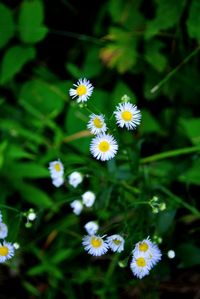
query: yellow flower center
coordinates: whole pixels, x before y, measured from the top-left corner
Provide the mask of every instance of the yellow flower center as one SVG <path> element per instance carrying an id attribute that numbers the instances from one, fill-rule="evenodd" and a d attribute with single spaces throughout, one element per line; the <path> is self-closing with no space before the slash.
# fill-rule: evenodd
<path id="1" fill-rule="evenodd" d="M 110 146 L 110 144 L 106 141 L 102 141 L 98 144 L 100 145 L 98 146 L 100 151 L 103 152 L 107 152 L 109 150 Z"/>
<path id="2" fill-rule="evenodd" d="M 145 267 L 146 266 L 146 262 L 144 258 L 143 257 L 139 257 L 141 258 L 136 259 L 136 263 L 138 267 Z"/>
<path id="3" fill-rule="evenodd" d="M 97 248 L 101 247 L 102 243 L 102 240 L 101 239 L 96 237 L 92 237 L 90 241 L 91 245 L 95 248 Z"/>
<path id="4" fill-rule="evenodd" d="M 57 172 L 61 171 L 61 167 L 60 163 L 56 163 L 54 164 L 54 168 Z"/>
<path id="5" fill-rule="evenodd" d="M 102 128 L 103 127 L 103 123 L 102 122 L 99 118 L 95 118 L 93 121 L 94 126 L 97 128 Z"/>
<path id="6" fill-rule="evenodd" d="M 9 251 L 7 247 L 5 246 L 1 246 L 0 249 L 0 256 L 6 256 L 7 255 Z"/>
<path id="7" fill-rule="evenodd" d="M 149 247 L 147 243 L 143 242 L 144 243 L 140 243 L 139 246 L 139 250 L 145 252 L 149 249 Z"/>
<path id="8" fill-rule="evenodd" d="M 120 245 L 121 244 L 121 240 L 117 239 L 113 239 L 113 243 L 116 245 Z"/>
<path id="9" fill-rule="evenodd" d="M 86 94 L 87 92 L 87 88 L 83 85 L 79 85 L 76 90 L 78 95 L 81 96 Z"/>
<path id="10" fill-rule="evenodd" d="M 122 119 L 125 121 L 131 121 L 132 119 L 132 113 L 129 111 L 123 111 L 121 114 Z"/>

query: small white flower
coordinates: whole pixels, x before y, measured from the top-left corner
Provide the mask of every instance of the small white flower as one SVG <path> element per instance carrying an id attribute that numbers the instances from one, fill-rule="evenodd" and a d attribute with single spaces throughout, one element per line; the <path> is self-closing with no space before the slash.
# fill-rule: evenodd
<path id="1" fill-rule="evenodd" d="M 128 130 L 132 130 L 136 128 L 136 126 L 140 124 L 141 118 L 141 114 L 139 110 L 138 110 L 136 106 L 129 102 L 124 102 L 126 103 L 121 103 L 116 107 L 116 111 L 114 111 L 115 116 L 117 121 L 118 126 L 122 128 L 125 126 Z"/>
<path id="2" fill-rule="evenodd" d="M 149 262 L 148 258 L 146 257 L 145 253 L 140 252 L 136 252 L 131 262 L 130 267 L 134 275 L 140 279 L 141 279 L 145 276 L 148 275 L 151 268 L 152 267 L 150 263 Z"/>
<path id="3" fill-rule="evenodd" d="M 2 214 L 0 210 L 0 224 L 2 221 Z"/>
<path id="4" fill-rule="evenodd" d="M 74 200 L 70 205 L 73 210 L 73 213 L 77 215 L 81 215 L 80 214 L 83 208 L 83 205 L 81 201 L 79 200 Z"/>
<path id="5" fill-rule="evenodd" d="M 107 238 L 107 242 L 110 248 L 113 252 L 122 252 L 124 249 L 124 241 L 125 243 L 124 238 L 119 235 L 115 234 L 116 235 L 112 235 L 108 237 Z"/>
<path id="6" fill-rule="evenodd" d="M 2 245 L 0 242 L 0 263 L 4 263 L 7 260 L 13 257 L 14 255 L 14 247 L 11 243 L 4 241 Z"/>
<path id="7" fill-rule="evenodd" d="M 63 176 L 59 176 L 55 178 L 53 178 L 52 183 L 55 187 L 59 187 L 64 184 L 64 180 Z"/>
<path id="8" fill-rule="evenodd" d="M 27 217 L 28 220 L 30 221 L 34 221 L 35 220 L 37 215 L 36 214 L 35 212 L 30 212 Z"/>
<path id="9" fill-rule="evenodd" d="M 6 224 L 1 222 L 0 225 L 0 239 L 3 239 L 7 237 L 8 233 L 8 229 Z"/>
<path id="10" fill-rule="evenodd" d="M 75 188 L 83 181 L 83 177 L 81 173 L 74 171 L 76 172 L 71 173 L 68 177 L 69 184 L 73 186 Z"/>
<path id="11" fill-rule="evenodd" d="M 86 207 L 90 207 L 94 204 L 96 197 L 94 193 L 90 191 L 85 192 L 82 196 L 82 199 L 83 203 Z"/>
<path id="12" fill-rule="evenodd" d="M 20 247 L 19 243 L 15 242 L 13 245 L 13 246 L 15 249 L 16 250 L 20 248 Z"/>
<path id="13" fill-rule="evenodd" d="M 86 223 L 84 227 L 89 235 L 95 235 L 97 232 L 99 228 L 98 224 L 96 222 L 92 221 L 91 221 L 87 223 Z"/>
<path id="14" fill-rule="evenodd" d="M 156 244 L 152 243 L 149 237 L 148 238 L 141 241 L 136 244 L 134 249 L 133 252 L 133 256 L 139 252 L 140 253 L 144 254 L 148 260 L 151 266 L 153 266 L 160 260 L 162 255 L 160 251 L 160 250 Z"/>
<path id="15" fill-rule="evenodd" d="M 167 254 L 168 256 L 168 258 L 173 259 L 175 256 L 175 251 L 173 250 L 169 250 Z"/>
<path id="16" fill-rule="evenodd" d="M 72 84 L 77 88 L 71 88 L 69 91 L 70 96 L 73 98 L 78 97 L 77 100 L 78 103 L 82 102 L 86 102 L 91 95 L 92 93 L 94 88 L 90 82 L 90 81 L 85 78 L 83 79 L 79 79 L 77 83 L 78 84 Z"/>
<path id="17" fill-rule="evenodd" d="M 118 145 L 116 141 L 112 135 L 106 134 L 103 133 L 103 134 L 98 135 L 92 139 L 90 147 L 91 154 L 98 160 L 106 161 L 112 159 L 116 154 L 118 149 Z"/>
<path id="18" fill-rule="evenodd" d="M 53 161 L 49 163 L 49 168 L 50 174 L 52 179 L 55 179 L 59 177 L 62 177 L 64 173 L 64 167 L 60 160 L 55 160 L 57 161 Z"/>
<path id="19" fill-rule="evenodd" d="M 92 134 L 97 135 L 95 134 L 105 133 L 107 129 L 106 124 L 104 119 L 104 115 L 101 114 L 101 115 L 92 114 L 88 117 L 90 117 L 90 119 L 87 125 L 87 127 L 90 131 Z"/>
<path id="20" fill-rule="evenodd" d="M 83 237 L 83 241 L 82 243 L 84 247 L 85 250 L 89 252 L 88 253 L 94 256 L 100 256 L 104 254 L 108 251 L 108 246 L 107 242 L 103 240 L 103 237 L 96 235 L 88 235 Z"/>

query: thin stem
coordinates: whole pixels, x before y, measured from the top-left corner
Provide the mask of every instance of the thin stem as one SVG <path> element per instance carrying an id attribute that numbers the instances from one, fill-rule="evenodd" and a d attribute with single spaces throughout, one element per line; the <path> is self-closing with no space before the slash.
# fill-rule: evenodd
<path id="1" fill-rule="evenodd" d="M 91 42 L 95 44 L 101 45 L 105 42 L 101 39 L 100 39 L 90 36 L 86 35 L 73 32 L 58 30 L 53 29 L 49 28 L 49 32 L 52 34 L 54 34 L 68 37 L 77 39 L 82 41 Z"/>
<path id="2" fill-rule="evenodd" d="M 175 201 L 183 206 L 195 215 L 199 217 L 200 219 L 200 211 L 198 210 L 194 207 L 187 203 L 179 197 L 176 195 L 175 195 L 170 191 L 166 188 L 162 186 L 159 186 L 158 189 L 160 190 L 168 196 L 172 198 Z"/>
<path id="3" fill-rule="evenodd" d="M 164 152 L 147 157 L 140 159 L 140 163 L 143 164 L 149 163 L 164 159 L 177 156 L 188 154 L 200 151 L 200 146 L 194 146 L 192 147 L 188 147 L 180 149 L 173 150 Z"/>
<path id="4" fill-rule="evenodd" d="M 200 49 L 200 46 L 198 46 L 195 50 L 190 53 L 181 63 L 170 72 L 166 75 L 166 77 L 157 84 L 151 89 L 151 93 L 154 93 L 172 77 L 182 66 L 190 60 L 193 56 L 197 54 Z"/>
<path id="5" fill-rule="evenodd" d="M 2 204 L 0 204 L 0 207 L 10 210 L 11 210 L 20 214 L 23 213 L 21 211 L 15 208 Z"/>
<path id="6" fill-rule="evenodd" d="M 141 193 L 139 189 L 131 186 L 129 185 L 124 181 L 123 180 L 120 184 L 127 190 L 134 194 L 140 194 Z"/>

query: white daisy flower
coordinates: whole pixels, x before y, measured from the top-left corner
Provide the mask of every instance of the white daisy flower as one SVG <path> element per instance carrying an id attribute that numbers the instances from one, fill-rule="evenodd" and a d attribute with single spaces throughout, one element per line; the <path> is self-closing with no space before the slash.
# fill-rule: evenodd
<path id="1" fill-rule="evenodd" d="M 0 225 L 0 239 L 3 239 L 7 237 L 8 233 L 8 229 L 6 224 L 1 222 Z"/>
<path id="2" fill-rule="evenodd" d="M 14 256 L 14 247 L 11 243 L 4 241 L 2 245 L 0 242 L 0 263 L 4 263 L 7 259 L 8 260 Z"/>
<path id="3" fill-rule="evenodd" d="M 55 160 L 57 161 L 53 161 L 49 163 L 49 168 L 50 174 L 52 179 L 54 179 L 58 177 L 62 177 L 64 173 L 64 167 L 60 160 Z"/>
<path id="4" fill-rule="evenodd" d="M 139 242 L 135 245 L 135 249 L 133 251 L 133 256 L 135 256 L 135 254 L 139 252 L 140 253 L 144 253 L 147 258 L 152 266 L 156 264 L 161 258 L 162 254 L 161 254 L 160 250 L 156 244 L 152 243 L 149 237 L 148 238 L 143 240 Z"/>
<path id="5" fill-rule="evenodd" d="M 86 207 L 90 207 L 94 204 L 96 197 L 94 193 L 90 191 L 86 191 L 82 196 L 82 199 L 83 203 Z"/>
<path id="6" fill-rule="evenodd" d="M 116 154 L 118 149 L 118 145 L 117 142 L 112 135 L 106 134 L 103 133 L 103 134 L 98 135 L 92 139 L 90 146 L 90 150 L 92 155 L 98 160 L 105 161 L 112 159 Z"/>
<path id="7" fill-rule="evenodd" d="M 118 126 L 122 128 L 125 126 L 128 130 L 132 130 L 136 128 L 136 126 L 140 124 L 141 119 L 141 115 L 140 110 L 137 109 L 137 106 L 136 106 L 129 102 L 124 102 L 126 103 L 121 103 L 116 107 L 116 111 L 114 111 L 115 116 L 117 121 Z"/>
<path id="8" fill-rule="evenodd" d="M 148 259 L 144 253 L 140 252 L 136 252 L 131 262 L 130 267 L 134 275 L 140 279 L 141 279 L 145 276 L 148 275 L 151 268 L 152 267 Z"/>
<path id="9" fill-rule="evenodd" d="M 88 253 L 94 256 L 100 256 L 104 254 L 108 251 L 108 244 L 103 239 L 103 237 L 96 235 L 88 235 L 83 237 L 83 241 L 82 243 L 84 247 L 85 250 L 89 252 Z"/>
<path id="10" fill-rule="evenodd" d="M 90 117 L 90 119 L 87 125 L 87 127 L 90 131 L 91 133 L 95 135 L 98 134 L 106 132 L 107 128 L 104 118 L 104 115 L 101 114 L 101 115 L 92 114 L 88 117 Z"/>
<path id="11" fill-rule="evenodd" d="M 70 96 L 73 98 L 78 97 L 77 100 L 78 103 L 82 102 L 86 102 L 91 95 L 92 93 L 94 88 L 90 82 L 90 81 L 85 78 L 83 79 L 79 79 L 77 83 L 78 84 L 72 84 L 77 88 L 71 88 L 69 91 Z"/>
<path id="12" fill-rule="evenodd" d="M 74 171 L 76 172 L 71 173 L 68 177 L 69 184 L 75 188 L 83 181 L 83 177 L 81 173 Z"/>
<path id="13" fill-rule="evenodd" d="M 112 235 L 108 237 L 107 238 L 107 242 L 110 248 L 113 252 L 122 252 L 124 249 L 124 241 L 125 243 L 124 238 L 119 235 L 115 234 L 116 235 Z"/>
<path id="14" fill-rule="evenodd" d="M 168 256 L 168 258 L 173 259 L 175 256 L 175 251 L 173 250 L 169 250 L 167 254 Z"/>
<path id="15" fill-rule="evenodd" d="M 77 215 L 81 215 L 80 214 L 83 208 L 83 205 L 81 201 L 79 200 L 74 200 L 70 205 L 73 210 L 73 213 Z"/>
<path id="16" fill-rule="evenodd" d="M 84 225 L 84 227 L 89 235 L 95 235 L 97 232 L 99 228 L 98 224 L 97 223 L 93 221 L 90 221 Z"/>
<path id="17" fill-rule="evenodd" d="M 59 187 L 64 184 L 64 180 L 63 176 L 58 176 L 54 178 L 53 177 L 52 183 L 55 187 Z"/>

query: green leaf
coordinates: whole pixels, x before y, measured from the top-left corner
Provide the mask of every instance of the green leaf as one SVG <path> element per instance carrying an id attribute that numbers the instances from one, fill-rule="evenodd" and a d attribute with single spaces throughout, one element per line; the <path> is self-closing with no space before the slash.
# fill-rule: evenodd
<path id="1" fill-rule="evenodd" d="M 23 159 L 21 158 L 33 159 L 34 157 L 34 155 L 30 153 L 29 153 L 22 148 L 22 147 L 15 144 L 10 144 L 8 150 L 7 149 L 7 154 L 9 158 L 9 159 L 14 160 Z"/>
<path id="2" fill-rule="evenodd" d="M 193 0 L 191 3 L 190 9 L 189 12 L 189 16 L 187 22 L 186 21 L 188 33 L 191 38 L 194 38 L 198 40 L 199 42 L 200 38 L 200 29 L 199 31 L 200 25 L 200 4 L 199 0 Z"/>
<path id="3" fill-rule="evenodd" d="M 5 139 L 4 141 L 0 143 L 0 169 L 2 167 L 4 160 L 5 155 L 5 151 L 7 150 L 8 143 Z"/>
<path id="4" fill-rule="evenodd" d="M 23 66 L 29 61 L 35 58 L 36 53 L 34 48 L 30 47 L 13 46 L 15 47 L 10 48 L 5 54 L 2 61 L 1 74 L 0 79 L 0 83 L 3 84 L 8 81 L 12 79 L 16 74 L 20 72 Z"/>
<path id="5" fill-rule="evenodd" d="M 182 119 L 181 118 L 180 123 L 183 127 L 184 131 L 187 136 L 191 141 L 194 145 L 199 144 L 200 142 L 200 118 L 191 118 L 187 119 Z"/>
<path id="6" fill-rule="evenodd" d="M 40 291 L 34 286 L 30 283 L 26 281 L 22 281 L 22 284 L 25 289 L 30 293 L 35 296 L 38 297 L 40 296 Z"/>
<path id="7" fill-rule="evenodd" d="M 49 173 L 48 169 L 43 166 L 42 165 L 31 162 L 25 163 L 26 162 L 22 163 L 16 162 L 9 167 L 9 168 L 11 172 L 16 173 L 18 177 L 30 178 L 33 179 L 49 177 Z"/>
<path id="8" fill-rule="evenodd" d="M 105 47 L 101 49 L 100 56 L 102 60 L 109 68 L 113 68 L 116 67 L 119 73 L 124 73 L 129 70 L 133 68 L 133 67 L 136 63 L 137 59 L 137 46 L 138 38 L 134 36 L 134 39 L 131 35 L 130 32 L 116 27 L 111 27 L 109 33 L 108 38 L 111 42 Z"/>
<path id="9" fill-rule="evenodd" d="M 18 186 L 18 190 L 20 191 L 22 197 L 28 202 L 42 208 L 48 208 L 54 205 L 50 197 L 43 191 L 31 185 L 27 184 L 20 183 Z"/>
<path id="10" fill-rule="evenodd" d="M 82 77 L 82 71 L 79 67 L 72 63 L 68 62 L 66 65 L 66 68 L 69 73 L 74 77 L 77 78 Z"/>
<path id="11" fill-rule="evenodd" d="M 26 43 L 36 43 L 40 41 L 44 38 L 48 31 L 48 29 L 42 24 L 44 18 L 43 5 L 41 1 L 33 0 L 31 1 L 24 1 L 21 6 L 18 23 L 19 29 L 19 35 L 21 40 Z"/>
<path id="12" fill-rule="evenodd" d="M 161 235 L 166 232 L 168 231 L 174 220 L 175 214 L 176 214 L 176 210 L 173 210 L 169 211 L 165 211 L 161 212 L 158 216 L 158 220 L 157 227 L 158 230 Z"/>
<path id="13" fill-rule="evenodd" d="M 51 262 L 56 265 L 57 264 L 61 263 L 62 261 L 67 259 L 72 256 L 73 251 L 74 250 L 69 248 L 67 249 L 60 249 L 60 251 L 56 252 L 56 254 L 51 258 Z"/>
<path id="14" fill-rule="evenodd" d="M 83 131 L 87 130 L 87 126 L 86 126 L 89 119 L 87 115 L 84 114 L 84 108 L 83 110 L 76 106 L 76 103 L 74 106 L 70 106 L 67 112 L 66 118 L 65 121 L 65 127 L 67 130 L 67 134 L 70 135 Z M 79 151 L 89 154 L 89 145 L 91 138 L 92 137 L 84 137 L 82 138 L 78 138 L 73 141 L 72 140 L 69 144 L 74 146 Z"/>
<path id="15" fill-rule="evenodd" d="M 191 267 L 196 265 L 200 265 L 200 248 L 192 244 L 188 243 L 183 243 L 185 244 L 181 244 L 177 249 L 177 256 L 181 259 L 181 263 L 182 262 L 180 266 L 183 267 Z"/>
<path id="16" fill-rule="evenodd" d="M 5 130 L 8 134 L 12 134 L 16 137 L 22 137 L 26 139 L 26 142 L 31 141 L 32 145 L 45 143 L 45 138 L 38 133 L 39 132 L 35 132 L 31 131 L 28 127 L 27 129 L 19 124 L 19 122 L 14 121 L 6 119 L 0 119 L 1 123 L 1 129 Z"/>
<path id="17" fill-rule="evenodd" d="M 20 93 L 20 102 L 26 110 L 34 114 L 39 116 L 37 117 L 42 117 L 48 115 L 52 117 L 56 117 L 62 109 L 65 103 L 67 96 L 64 92 L 65 88 L 65 83 L 57 82 L 57 84 L 51 84 L 41 80 L 32 80 L 24 84 Z"/>
<path id="18" fill-rule="evenodd" d="M 86 57 L 82 68 L 82 75 L 78 77 L 84 76 L 83 75 L 87 78 L 92 78 L 96 76 L 101 72 L 102 66 L 102 65 L 99 58 L 99 48 L 95 47 L 93 47 L 86 53 Z"/>
<path id="19" fill-rule="evenodd" d="M 137 98 L 133 91 L 132 91 L 128 85 L 121 80 L 119 81 L 118 81 L 112 93 L 112 99 L 113 97 L 112 104 L 113 106 L 118 105 L 120 101 L 123 96 L 126 95 L 129 97 L 130 97 L 130 101 L 133 103 L 137 103 Z"/>
<path id="20" fill-rule="evenodd" d="M 14 34 L 14 24 L 13 20 L 12 11 L 7 7 L 0 3 L 0 48 L 4 47 L 13 36 Z"/>
<path id="21" fill-rule="evenodd" d="M 161 72 L 165 70 L 167 64 L 167 60 L 166 58 L 160 51 L 164 46 L 164 44 L 159 41 L 153 40 L 146 44 L 146 52 L 145 57 L 148 63 L 155 69 L 159 72 Z"/>
<path id="22" fill-rule="evenodd" d="M 145 34 L 145 36 L 147 39 L 152 37 L 157 34 L 160 30 L 163 30 L 171 28 L 177 24 L 178 23 L 184 9 L 186 1 L 182 0 L 176 1 L 176 5 L 175 6 L 174 0 L 167 0 L 169 1 L 163 0 L 155 0 L 157 7 L 156 13 L 156 17 L 152 20 L 148 22 L 147 27 Z"/>
<path id="23" fill-rule="evenodd" d="M 189 170 L 184 172 L 179 178 L 180 181 L 187 183 L 195 184 L 196 185 L 200 185 L 200 159 L 196 159 L 198 160 L 195 160 L 193 165 Z"/>
<path id="24" fill-rule="evenodd" d="M 161 130 L 160 124 L 157 121 L 150 113 L 148 110 L 142 110 L 142 119 L 141 124 L 139 128 L 139 130 L 143 133 L 158 132 L 162 131 Z"/>

